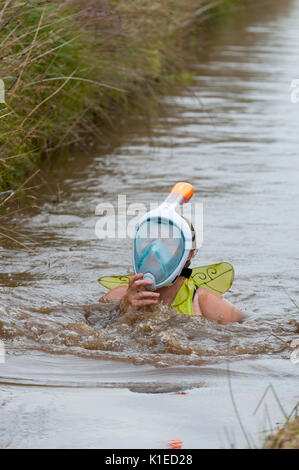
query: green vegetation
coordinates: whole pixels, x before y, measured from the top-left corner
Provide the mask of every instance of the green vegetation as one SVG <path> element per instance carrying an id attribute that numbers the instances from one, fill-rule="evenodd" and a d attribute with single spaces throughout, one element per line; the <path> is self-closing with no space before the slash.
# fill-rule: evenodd
<path id="1" fill-rule="evenodd" d="M 62 2 L 56 0 L 30 1 L 11 0 L 0 2 L 0 25 L 1 63 L 0 76 L 5 86 L 5 102 L 0 104 L 0 191 L 18 187 L 27 177 L 33 173 L 41 161 L 65 146 L 80 142 L 85 142 L 88 136 L 103 138 L 109 126 L 116 122 L 115 115 L 124 115 L 131 105 L 145 107 L 148 98 L 164 91 L 170 83 L 190 80 L 192 74 L 184 69 L 184 58 L 187 46 L 194 38 L 194 28 L 211 16 L 227 11 L 229 1 L 190 0 L 183 2 L 175 0 L 69 0 Z"/>

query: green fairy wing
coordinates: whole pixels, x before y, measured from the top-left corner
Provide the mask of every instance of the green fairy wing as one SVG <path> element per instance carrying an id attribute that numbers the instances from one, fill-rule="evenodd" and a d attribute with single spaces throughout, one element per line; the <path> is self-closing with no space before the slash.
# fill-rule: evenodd
<path id="1" fill-rule="evenodd" d="M 128 286 L 129 284 L 129 279 L 135 274 L 126 274 L 128 275 L 109 276 L 105 276 L 98 279 L 98 282 L 103 286 L 109 289 L 110 290 L 116 287 L 121 286 Z"/>
<path id="2" fill-rule="evenodd" d="M 217 264 L 193 268 L 191 276 L 196 286 L 206 288 L 209 290 L 223 294 L 231 287 L 234 277 L 234 270 L 232 265 L 225 262 Z M 109 276 L 105 276 L 98 279 L 99 283 L 110 290 L 119 286 L 129 286 L 129 279 L 135 274 L 125 274 L 127 275 Z"/>
<path id="3" fill-rule="evenodd" d="M 205 288 L 212 291 L 217 292 L 221 294 L 225 293 L 231 286 L 233 282 L 234 278 L 234 268 L 230 263 L 222 262 L 217 264 L 199 267 L 193 268 L 191 276 L 196 286 Z"/>

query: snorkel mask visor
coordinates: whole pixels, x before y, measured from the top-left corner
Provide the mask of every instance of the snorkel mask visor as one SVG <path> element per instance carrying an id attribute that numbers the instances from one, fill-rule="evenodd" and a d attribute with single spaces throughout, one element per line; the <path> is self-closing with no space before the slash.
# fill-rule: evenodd
<path id="1" fill-rule="evenodd" d="M 133 264 L 135 273 L 144 273 L 144 279 L 150 279 L 154 282 L 150 289 L 155 289 L 167 285 L 171 285 L 180 274 L 188 258 L 192 248 L 192 232 L 188 223 L 175 210 L 176 206 L 189 200 L 193 193 L 193 187 L 187 183 L 178 183 L 173 189 L 171 193 L 161 206 L 156 209 L 145 214 L 137 224 L 133 245 Z M 173 191 L 180 185 L 184 185 L 188 187 L 189 193 L 192 187 L 192 193 L 188 199 L 183 195 Z"/>

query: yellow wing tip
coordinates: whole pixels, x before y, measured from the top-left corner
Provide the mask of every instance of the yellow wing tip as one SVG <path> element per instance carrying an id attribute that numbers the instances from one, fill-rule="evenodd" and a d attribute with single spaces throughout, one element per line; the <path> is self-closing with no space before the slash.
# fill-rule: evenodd
<path id="1" fill-rule="evenodd" d="M 230 263 L 226 262 L 220 262 L 212 265 L 197 267 L 193 268 L 193 273 L 192 277 L 195 283 L 199 287 L 204 287 L 210 290 L 223 294 L 229 290 L 234 280 L 234 268 Z M 217 275 L 217 270 L 219 272 Z"/>
<path id="2" fill-rule="evenodd" d="M 97 282 L 102 285 L 102 286 L 111 290 L 112 289 L 121 285 L 129 285 L 129 278 L 134 274 L 125 274 L 127 275 L 111 276 L 105 276 L 98 278 Z"/>

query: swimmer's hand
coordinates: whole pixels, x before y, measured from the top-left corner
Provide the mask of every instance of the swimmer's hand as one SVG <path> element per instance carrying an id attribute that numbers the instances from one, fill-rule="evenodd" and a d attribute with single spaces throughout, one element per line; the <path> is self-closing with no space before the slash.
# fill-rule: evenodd
<path id="1" fill-rule="evenodd" d="M 126 311 L 129 306 L 136 310 L 149 305 L 153 305 L 158 303 L 160 295 L 159 293 L 143 289 L 146 287 L 152 285 L 153 281 L 142 279 L 144 274 L 140 273 L 130 278 L 129 282 L 129 286 L 127 290 L 120 303 L 120 312 L 123 313 Z"/>

